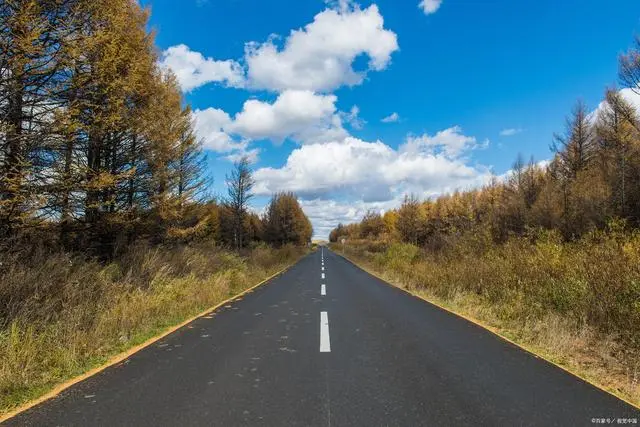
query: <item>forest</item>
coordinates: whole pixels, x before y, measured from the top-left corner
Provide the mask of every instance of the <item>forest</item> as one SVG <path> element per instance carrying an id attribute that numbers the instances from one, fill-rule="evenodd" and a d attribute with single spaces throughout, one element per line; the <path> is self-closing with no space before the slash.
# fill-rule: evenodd
<path id="1" fill-rule="evenodd" d="M 250 286 L 297 260 L 309 247 L 313 230 L 294 193 L 274 194 L 264 213 L 260 215 L 250 206 L 254 183 L 250 161 L 241 158 L 226 179 L 227 194 L 212 194 L 206 155 L 195 131 L 191 109 L 185 101 L 174 74 L 158 65 L 159 51 L 148 28 L 149 10 L 130 0 L 9 0 L 0 2 L 0 412 L 33 398 L 65 379 L 91 368 L 114 354 Z"/>
<path id="2" fill-rule="evenodd" d="M 333 247 L 396 283 L 479 320 L 576 371 L 635 401 L 640 401 L 640 239 L 640 113 L 618 89 L 614 87 L 605 90 L 604 101 L 595 111 L 579 100 L 567 118 L 565 130 L 551 137 L 552 160 L 540 163 L 518 157 L 509 172 L 483 187 L 423 200 L 414 195 L 406 195 L 400 207 L 386 212 L 369 211 L 358 224 L 339 224 L 329 235 Z M 619 57 L 619 80 L 624 89 L 640 95 L 640 38 L 633 48 Z"/>
<path id="3" fill-rule="evenodd" d="M 210 194 L 202 146 L 195 134 L 192 115 L 171 72 L 158 66 L 158 54 L 152 33 L 146 30 L 149 11 L 128 0 L 77 0 L 27 1 L 4 1 L 0 7 L 0 43 L 2 47 L 0 59 L 0 236 L 3 242 L 38 235 L 68 250 L 78 250 L 109 259 L 134 240 L 143 238 L 158 242 L 174 239 L 186 240 L 206 234 L 237 249 L 263 239 L 263 224 L 271 242 L 306 244 L 310 239 L 310 224 L 300 218 L 300 207 L 287 201 L 292 195 L 283 194 L 274 199 L 270 215 L 277 215 L 283 206 L 291 207 L 291 222 L 300 220 L 295 233 L 285 232 L 285 238 L 273 233 L 278 222 L 274 217 L 264 221 L 248 210 L 252 181 L 248 160 L 239 161 L 233 176 L 228 177 L 229 197 L 218 201 Z"/>

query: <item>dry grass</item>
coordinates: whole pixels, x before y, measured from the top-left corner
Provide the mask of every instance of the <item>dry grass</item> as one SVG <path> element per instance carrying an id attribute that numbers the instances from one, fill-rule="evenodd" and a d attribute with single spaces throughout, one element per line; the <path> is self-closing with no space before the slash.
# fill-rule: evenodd
<path id="1" fill-rule="evenodd" d="M 168 248 L 150 248 L 144 245 L 133 248 L 117 261 L 106 266 L 62 253 L 48 253 L 44 250 L 30 254 L 28 261 L 24 259 L 24 253 L 4 254 L 0 262 L 0 386 L 0 414 L 44 393 L 57 384 L 105 362 L 110 357 L 142 342 L 169 327 L 247 288 L 295 261 L 304 250 L 291 247 L 276 249 L 261 246 L 249 251 L 242 257 L 206 244 Z"/>
<path id="2" fill-rule="evenodd" d="M 396 243 L 384 245 L 353 241 L 347 248 L 346 255 L 389 281 L 450 309 L 476 320 L 502 335 L 636 404 L 640 404 L 640 360 L 637 356 L 640 350 L 640 236 L 612 233 L 595 233 L 578 242 L 566 244 L 553 234 L 514 239 L 503 245 L 494 245 L 481 236 L 461 236 L 438 251 L 429 251 L 409 245 Z M 341 252 L 342 248 L 339 244 L 335 249 Z"/>

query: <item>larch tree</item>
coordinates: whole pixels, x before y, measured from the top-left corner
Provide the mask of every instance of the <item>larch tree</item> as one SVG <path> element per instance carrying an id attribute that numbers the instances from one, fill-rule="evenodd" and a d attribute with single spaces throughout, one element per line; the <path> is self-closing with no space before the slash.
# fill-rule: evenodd
<path id="1" fill-rule="evenodd" d="M 145 112 L 143 134 L 146 145 L 145 150 L 146 160 L 149 170 L 149 179 L 146 190 L 148 195 L 151 209 L 159 220 L 157 224 L 175 225 L 179 218 L 179 210 L 180 202 L 177 192 L 178 177 L 176 171 L 172 166 L 176 160 L 179 152 L 180 142 L 183 133 L 181 97 L 175 78 L 171 73 L 159 72 L 155 80 L 154 99 L 149 103 Z M 165 117 L 165 120 L 157 120 L 158 117 Z"/>
<path id="2" fill-rule="evenodd" d="M 625 218 L 632 216 L 635 222 L 639 219 L 636 215 L 640 212 L 632 212 L 639 201 L 637 187 L 639 183 L 638 176 L 640 169 L 640 140 L 638 130 L 640 121 L 632 105 L 623 98 L 617 90 L 609 89 L 605 96 L 606 100 L 599 111 L 596 124 L 596 129 L 600 145 L 599 149 L 602 161 L 601 166 L 606 179 L 611 187 L 612 202 L 616 215 Z"/>
<path id="3" fill-rule="evenodd" d="M 311 241 L 313 230 L 311 223 L 303 211 L 295 195 L 289 192 L 284 192 L 273 195 L 269 204 L 263 221 L 265 238 L 268 242 L 278 245 L 283 245 L 289 243 L 300 245 L 304 245 Z"/>
<path id="4" fill-rule="evenodd" d="M 636 93 L 640 95 L 640 36 L 636 36 L 634 46 L 626 53 L 619 56 L 619 79 L 623 86 L 629 88 Z"/>
<path id="5" fill-rule="evenodd" d="M 236 249 L 242 248 L 244 244 L 244 220 L 248 210 L 249 202 L 253 198 L 252 190 L 255 182 L 253 176 L 248 157 L 244 156 L 234 164 L 234 169 L 226 177 L 227 190 L 228 196 L 226 202 L 231 215 L 231 225 L 233 244 Z"/>
<path id="6" fill-rule="evenodd" d="M 593 127 L 589 119 L 589 114 L 586 106 L 582 101 L 578 101 L 575 106 L 570 117 L 566 120 L 566 129 L 564 134 L 554 134 L 553 149 L 557 153 L 560 171 L 565 178 L 569 180 L 575 179 L 580 171 L 584 170 L 588 166 L 595 154 L 596 142 L 594 136 Z"/>
<path id="7" fill-rule="evenodd" d="M 401 206 L 398 210 L 398 219 L 397 217 L 396 227 L 402 238 L 405 242 L 416 244 L 418 243 L 420 231 L 420 203 L 417 196 L 413 195 L 406 195 Z"/>
<path id="8" fill-rule="evenodd" d="M 202 147 L 202 143 L 195 134 L 193 123 L 192 112 L 190 106 L 183 109 L 179 118 L 179 143 L 176 157 L 173 166 L 177 179 L 177 195 L 179 199 L 180 209 L 184 208 L 185 203 L 198 200 L 202 197 L 207 181 L 205 177 L 206 158 L 203 154 Z"/>
<path id="9" fill-rule="evenodd" d="M 65 70 L 68 66 L 65 43 L 75 29 L 73 22 L 76 1 L 58 1 L 14 0 L 0 3 L 0 233 L 10 232 L 15 226 L 22 224 L 37 215 L 44 204 L 42 195 L 51 182 L 49 170 L 53 137 L 54 112 L 60 107 L 59 92 L 64 90 Z"/>
<path id="10" fill-rule="evenodd" d="M 0 3 L 0 236 L 35 225 L 58 230 L 61 243 L 69 249 L 93 249 L 90 253 L 109 256 L 122 235 L 131 240 L 137 236 L 161 238 L 169 228 L 193 228 L 194 215 L 203 213 L 195 205 L 202 201 L 205 187 L 205 161 L 200 142 L 195 135 L 192 114 L 172 73 L 159 67 L 153 33 L 147 30 L 149 12 L 132 0 L 10 0 Z"/>

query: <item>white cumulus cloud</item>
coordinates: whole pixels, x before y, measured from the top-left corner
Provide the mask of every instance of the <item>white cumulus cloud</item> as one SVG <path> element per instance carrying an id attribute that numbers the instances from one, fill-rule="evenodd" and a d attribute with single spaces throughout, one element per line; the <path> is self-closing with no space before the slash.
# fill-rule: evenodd
<path id="1" fill-rule="evenodd" d="M 419 4 L 419 8 L 421 8 L 425 14 L 429 15 L 435 13 L 440 7 L 442 3 L 442 0 L 422 0 Z"/>
<path id="2" fill-rule="evenodd" d="M 348 113 L 339 112 L 335 104 L 337 99 L 335 95 L 324 95 L 308 91 L 288 90 L 280 94 L 273 102 L 251 99 L 245 102 L 241 110 L 233 117 L 221 109 L 211 107 L 206 109 L 194 111 L 195 129 L 205 148 L 220 153 L 232 153 L 227 159 L 235 159 L 239 155 L 257 156 L 258 152 L 247 150 L 251 141 L 266 139 L 279 143 L 288 138 L 301 144 L 313 144 L 344 139 L 349 135 L 343 126 L 342 117 L 346 118 L 354 127 L 360 123 L 357 106 Z"/>
<path id="3" fill-rule="evenodd" d="M 184 44 L 174 46 L 170 47 L 163 52 L 160 61 L 160 65 L 173 71 L 177 78 L 184 92 L 188 92 L 207 83 L 218 82 L 233 87 L 242 87 L 244 84 L 244 71 L 242 67 L 238 62 L 231 60 L 225 60 L 221 61 L 210 58 L 206 58 L 200 53 L 192 50 Z"/>
<path id="4" fill-rule="evenodd" d="M 438 132 L 432 136 L 425 134 L 421 136 L 409 136 L 405 144 L 400 147 L 400 151 L 404 152 L 417 154 L 422 152 L 439 154 L 440 153 L 449 157 L 454 157 L 458 156 L 464 151 L 485 146 L 488 142 L 479 143 L 475 137 L 467 136 L 462 133 L 462 130 L 458 125 Z"/>
<path id="5" fill-rule="evenodd" d="M 256 183 L 255 193 L 265 195 L 284 190 L 296 192 L 306 199 L 323 197 L 346 196 L 367 202 L 379 202 L 391 200 L 407 192 L 416 192 L 426 197 L 461 188 L 476 186 L 486 181 L 490 171 L 485 167 L 468 165 L 462 158 L 454 158 L 443 153 L 421 150 L 407 150 L 405 146 L 397 150 L 379 141 L 369 142 L 348 136 L 342 141 L 305 145 L 293 151 L 282 168 L 262 168 L 255 172 Z"/>
<path id="6" fill-rule="evenodd" d="M 204 148 L 223 153 L 231 151 L 238 147 L 238 143 L 235 141 L 226 133 L 225 128 L 231 124 L 232 120 L 226 112 L 220 109 L 212 108 L 208 108 L 203 110 L 196 110 L 193 112 L 195 123 L 195 129 L 198 136 L 203 142 Z"/>
<path id="7" fill-rule="evenodd" d="M 397 37 L 395 33 L 384 28 L 384 21 L 376 4 L 364 9 L 343 0 L 337 7 L 330 8 L 316 15 L 313 22 L 301 29 L 292 31 L 286 39 L 282 48 L 277 46 L 277 40 L 274 36 L 264 43 L 251 42 L 246 45 L 245 60 L 247 64 L 249 84 L 254 88 L 281 91 L 288 89 L 299 89 L 323 92 L 329 92 L 345 85 L 351 86 L 361 84 L 368 70 L 385 70 L 391 59 L 391 54 L 398 49 Z M 353 63 L 361 55 L 367 55 L 368 64 L 365 70 L 354 70 Z"/>
<path id="8" fill-rule="evenodd" d="M 312 222 L 314 231 L 314 238 L 321 239 L 327 239 L 330 231 L 340 223 L 345 224 L 353 223 L 361 220 L 368 210 L 372 209 L 380 212 L 392 209 L 399 205 L 399 201 L 394 200 L 383 202 L 366 202 L 357 200 L 350 202 L 333 200 L 317 199 L 310 200 L 300 200 L 301 207 Z"/>
<path id="9" fill-rule="evenodd" d="M 248 149 L 249 141 L 245 139 L 238 139 L 229 134 L 227 129 L 232 125 L 233 121 L 229 115 L 223 110 L 214 108 L 208 108 L 203 110 L 194 110 L 193 115 L 196 135 L 202 142 L 205 149 L 213 151 L 217 153 L 226 154 L 225 158 L 231 161 L 235 161 L 244 156 L 249 157 L 252 162 L 256 162 L 258 157 L 259 149 Z"/>
<path id="10" fill-rule="evenodd" d="M 337 109 L 335 105 L 337 99 L 336 95 L 323 95 L 305 90 L 287 90 L 279 95 L 273 103 L 264 102 L 259 100 L 248 100 L 244 105 L 242 111 L 237 114 L 233 123 L 227 127 L 230 131 L 251 139 L 269 139 L 279 142 L 289 137 L 299 142 L 316 142 L 323 139 L 323 135 L 329 139 L 346 135 L 340 120 L 336 115 Z"/>
<path id="11" fill-rule="evenodd" d="M 304 145 L 294 150 L 289 156 L 284 166 L 279 168 L 267 167 L 258 169 L 254 174 L 256 181 L 255 192 L 260 195 L 268 195 L 278 191 L 295 191 L 301 199 L 302 206 L 314 226 L 314 233 L 317 238 L 326 238 L 330 230 L 340 222 L 349 223 L 359 220 L 370 209 L 385 211 L 399 206 L 405 194 L 413 193 L 422 198 L 427 198 L 461 189 L 475 188 L 489 182 L 493 175 L 489 167 L 481 165 L 472 165 L 464 154 L 478 146 L 475 138 L 462 135 L 458 126 L 438 133 L 430 139 L 438 141 L 410 147 L 406 144 L 396 149 L 380 141 L 369 142 L 351 137 L 330 142 Z M 465 140 L 463 144 L 455 149 L 456 157 L 433 148 L 445 146 L 456 138 Z"/>
<path id="12" fill-rule="evenodd" d="M 246 158 L 252 164 L 257 162 L 259 157 L 260 149 L 256 148 L 252 149 L 237 151 L 224 157 L 225 159 L 233 163 L 240 161 L 242 158 Z"/>
<path id="13" fill-rule="evenodd" d="M 397 112 L 393 112 L 393 113 L 386 117 L 380 120 L 384 123 L 394 123 L 399 121 L 400 119 L 400 117 L 398 113 Z"/>

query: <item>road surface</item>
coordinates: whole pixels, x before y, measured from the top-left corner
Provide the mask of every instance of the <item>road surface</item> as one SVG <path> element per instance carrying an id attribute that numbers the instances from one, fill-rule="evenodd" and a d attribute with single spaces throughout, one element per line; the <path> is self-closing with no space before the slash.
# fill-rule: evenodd
<path id="1" fill-rule="evenodd" d="M 60 395 L 7 421 L 6 425 L 63 426 L 327 426 L 592 425 L 593 419 L 635 418 L 640 424 L 640 414 L 631 406 L 504 341 L 483 329 L 381 282 L 325 248 L 307 256 L 289 270 L 243 298 L 218 309 L 213 316 L 203 317 L 116 365 L 64 391 Z"/>

